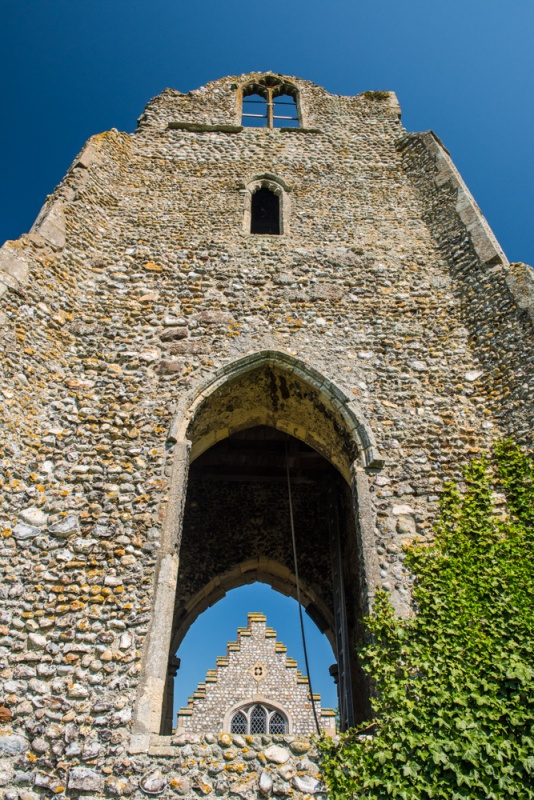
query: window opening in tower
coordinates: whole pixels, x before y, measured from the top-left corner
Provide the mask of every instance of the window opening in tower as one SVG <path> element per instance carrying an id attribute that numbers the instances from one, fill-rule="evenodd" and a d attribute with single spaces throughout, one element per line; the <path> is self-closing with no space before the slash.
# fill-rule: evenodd
<path id="1" fill-rule="evenodd" d="M 253 234 L 271 234 L 278 235 L 281 233 L 280 228 L 280 199 L 276 194 L 265 187 L 262 187 L 252 195 L 251 202 L 251 228 L 250 232 Z"/>

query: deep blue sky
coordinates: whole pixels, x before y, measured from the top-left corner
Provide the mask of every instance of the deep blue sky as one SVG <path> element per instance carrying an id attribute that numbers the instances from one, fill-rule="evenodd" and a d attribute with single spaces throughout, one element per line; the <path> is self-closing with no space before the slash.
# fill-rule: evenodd
<path id="1" fill-rule="evenodd" d="M 35 0 L 0 0 L 0 73 L 2 81 L 2 123 L 0 127 L 0 242 L 29 230 L 47 194 L 51 192 L 89 136 L 112 127 L 132 132 L 146 102 L 166 86 L 188 91 L 220 76 L 258 70 L 270 70 L 309 79 L 335 93 L 351 95 L 367 90 L 395 90 L 401 103 L 405 128 L 414 131 L 432 129 L 441 137 L 510 259 L 534 263 L 534 91 L 534 0 L 328 0 L 293 0 L 263 5 L 234 0 Z M 258 586 L 257 595 L 235 593 L 206 614 L 184 642 L 182 680 L 184 698 L 204 675 L 251 610 L 264 611 L 293 655 L 300 659 L 296 604 Z M 327 645 L 314 642 L 312 663 L 317 672 L 316 691 L 330 692 L 327 668 L 332 659 Z"/>
<path id="2" fill-rule="evenodd" d="M 28 230 L 47 194 L 52 191 L 89 135 L 113 127 L 132 132 L 147 100 L 168 86 L 187 91 L 223 75 L 268 69 L 313 80 L 335 93 L 354 94 L 371 89 L 397 91 L 403 110 L 403 122 L 409 130 L 433 129 L 443 140 L 510 259 L 534 262 L 534 123 L 534 3 L 530 0 L 403 0 L 285 0 L 281 3 L 257 5 L 235 0 L 23 0 L 0 0 L 0 74 L 2 78 L 2 123 L 0 127 L 0 242 Z"/>

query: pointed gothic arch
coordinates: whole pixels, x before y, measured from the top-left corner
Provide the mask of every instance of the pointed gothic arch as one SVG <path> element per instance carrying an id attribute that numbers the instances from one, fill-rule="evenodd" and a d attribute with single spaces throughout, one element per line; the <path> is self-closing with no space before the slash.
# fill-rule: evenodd
<path id="1" fill-rule="evenodd" d="M 182 618 L 175 620 L 171 642 L 170 651 L 175 652 L 179 647 L 183 639 L 200 614 L 223 598 L 226 594 L 234 589 L 256 582 L 264 583 L 284 595 L 297 600 L 297 594 L 295 576 L 290 568 L 271 558 L 265 556 L 253 558 L 237 564 L 231 569 L 216 576 L 191 598 Z M 318 592 L 301 579 L 299 582 L 301 603 L 318 626 L 320 631 L 326 635 L 330 643 L 334 648 L 334 620 L 330 610 Z"/>
<path id="2" fill-rule="evenodd" d="M 185 551 L 181 551 L 188 478 L 191 466 L 217 444 L 250 430 L 264 428 L 286 436 L 311 448 L 330 465 L 344 488 L 336 489 L 329 513 L 334 527 L 339 525 L 339 504 L 344 506 L 344 529 L 338 537 L 344 538 L 350 570 L 341 580 L 341 595 L 350 583 L 352 616 L 342 644 L 340 618 L 333 600 L 323 617 L 334 617 L 334 636 L 339 657 L 348 669 L 358 632 L 358 620 L 369 609 L 378 579 L 378 569 L 365 468 L 381 468 L 382 462 L 371 432 L 353 400 L 335 384 L 314 368 L 287 354 L 271 350 L 252 354 L 224 366 L 180 400 L 168 437 L 168 446 L 174 450 L 171 484 L 155 581 L 155 593 L 151 621 L 144 652 L 143 672 L 139 686 L 131 748 L 133 753 L 147 750 L 151 735 L 161 733 L 162 708 L 168 685 L 167 666 L 172 640 L 176 641 L 188 627 L 187 619 L 178 627 L 176 599 L 179 583 L 178 566 L 187 562 Z M 198 602 L 187 596 L 185 602 L 192 621 Z M 205 600 L 210 596 L 209 580 L 199 589 Z M 329 551 L 328 534 L 323 532 L 322 551 Z M 357 717 L 363 716 L 367 701 L 362 696 Z M 325 606 L 325 598 L 321 597 L 316 607 Z M 344 570 L 340 549 L 337 560 Z M 349 721 L 354 710 L 348 707 Z"/>
<path id="3" fill-rule="evenodd" d="M 357 403 L 344 390 L 314 367 L 282 351 L 262 350 L 233 361 L 219 369 L 178 402 L 168 437 L 169 443 L 190 442 L 192 462 L 205 450 L 231 433 L 258 424 L 266 424 L 302 440 L 315 449 L 336 467 L 346 479 L 350 480 L 351 465 L 355 462 L 362 468 L 381 469 L 384 463 L 371 429 Z M 256 385 L 256 376 L 267 375 L 269 380 L 269 397 L 261 397 L 261 388 L 257 393 L 256 402 L 248 395 L 249 402 L 224 409 L 225 400 L 222 396 L 225 388 L 233 395 L 233 400 L 239 399 L 238 384 L 242 380 Z M 288 383 L 293 378 L 297 395 L 291 399 Z M 293 417 L 298 410 L 306 410 L 306 414 Z M 215 401 L 221 410 L 219 417 L 214 407 Z"/>
<path id="4" fill-rule="evenodd" d="M 259 234 L 282 235 L 289 233 L 290 213 L 290 203 L 289 196 L 290 188 L 284 180 L 270 173 L 255 175 L 244 187 L 244 206 L 243 231 L 247 234 Z M 267 198 L 271 197 L 271 202 L 263 203 L 261 199 L 262 194 Z"/>

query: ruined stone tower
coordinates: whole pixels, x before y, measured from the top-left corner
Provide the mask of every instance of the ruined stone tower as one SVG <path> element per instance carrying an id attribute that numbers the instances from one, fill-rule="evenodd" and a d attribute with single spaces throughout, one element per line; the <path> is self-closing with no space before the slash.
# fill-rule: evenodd
<path id="1" fill-rule="evenodd" d="M 220 79 L 188 94 L 167 90 L 149 103 L 133 135 L 112 131 L 92 137 L 47 202 L 30 233 L 0 249 L 3 474 L 0 635 L 0 790 L 6 798 L 146 796 L 240 796 L 322 793 L 313 745 L 289 733 L 235 740 L 221 731 L 172 736 L 172 679 L 176 649 L 198 615 L 232 588 L 260 579 L 287 595 L 297 596 L 289 520 L 287 473 L 292 493 L 302 603 L 336 652 L 341 725 L 346 726 L 368 714 L 368 689 L 352 653 L 377 585 L 387 588 L 399 613 L 410 612 L 410 581 L 403 567 L 403 544 L 430 536 L 443 480 L 502 433 L 531 446 L 533 429 L 532 270 L 521 264 L 510 265 L 436 135 L 404 131 L 394 94 L 369 92 L 353 97 L 338 97 L 307 81 L 267 73 Z"/>

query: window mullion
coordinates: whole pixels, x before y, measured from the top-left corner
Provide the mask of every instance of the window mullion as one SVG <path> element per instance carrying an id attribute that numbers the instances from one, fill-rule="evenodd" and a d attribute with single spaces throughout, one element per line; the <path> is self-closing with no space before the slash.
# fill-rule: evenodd
<path id="1" fill-rule="evenodd" d="M 267 88 L 268 98 L 267 103 L 268 123 L 268 127 L 273 129 L 274 125 L 274 111 L 273 96 L 273 92 L 272 88 Z"/>

